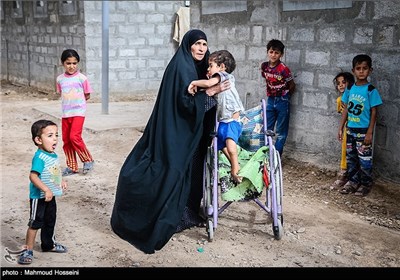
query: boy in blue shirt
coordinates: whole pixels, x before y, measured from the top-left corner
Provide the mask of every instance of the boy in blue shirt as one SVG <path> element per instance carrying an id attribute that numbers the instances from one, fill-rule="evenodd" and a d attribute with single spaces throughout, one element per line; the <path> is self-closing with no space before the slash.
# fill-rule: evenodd
<path id="1" fill-rule="evenodd" d="M 343 140 L 342 132 L 347 120 L 347 127 L 346 131 L 347 137 L 347 150 L 346 155 L 349 181 L 343 187 L 339 192 L 343 194 L 355 193 L 356 196 L 365 196 L 370 192 L 373 183 L 372 176 L 372 148 L 373 134 L 377 116 L 377 107 L 382 104 L 382 100 L 378 91 L 373 85 L 368 82 L 368 77 L 372 71 L 372 60 L 370 56 L 363 54 L 354 57 L 352 64 L 352 71 L 356 78 L 355 84 L 344 91 L 342 101 L 345 105 L 342 115 L 338 133 L 338 140 Z"/>
<path id="2" fill-rule="evenodd" d="M 61 170 L 59 160 L 55 150 L 58 140 L 58 129 L 56 124 L 49 120 L 39 120 L 34 123 L 31 128 L 32 138 L 33 142 L 38 148 L 32 160 L 32 165 L 29 178 L 31 182 L 30 185 L 30 216 L 26 238 L 25 251 L 18 257 L 18 264 L 31 264 L 33 260 L 33 249 L 38 229 L 41 229 L 41 247 L 43 252 L 52 252 L 63 253 L 67 252 L 67 248 L 54 240 L 54 232 L 56 220 L 57 205 L 55 196 L 61 196 L 63 191 L 67 186 L 66 182 L 62 180 Z"/>

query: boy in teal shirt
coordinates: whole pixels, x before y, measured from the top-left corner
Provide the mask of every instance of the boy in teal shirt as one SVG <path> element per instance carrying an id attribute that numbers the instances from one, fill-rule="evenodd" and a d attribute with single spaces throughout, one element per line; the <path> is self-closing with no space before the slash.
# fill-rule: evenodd
<path id="1" fill-rule="evenodd" d="M 61 196 L 63 191 L 67 186 L 62 178 L 59 160 L 55 150 L 58 140 L 58 129 L 56 124 L 49 120 L 39 120 L 34 123 L 31 128 L 32 138 L 33 142 L 38 148 L 32 160 L 32 165 L 29 178 L 31 182 L 30 185 L 30 216 L 26 238 L 25 251 L 18 257 L 18 264 L 31 264 L 33 260 L 33 249 L 38 229 L 41 229 L 41 247 L 43 252 L 52 252 L 63 253 L 67 252 L 67 248 L 54 240 L 54 232 L 56 220 L 57 205 L 55 196 Z"/>
<path id="2" fill-rule="evenodd" d="M 343 140 L 343 129 L 347 121 L 347 150 L 346 154 L 348 174 L 349 181 L 343 187 L 340 191 L 342 194 L 355 193 L 356 196 L 365 196 L 370 192 L 373 183 L 372 176 L 372 166 L 373 134 L 377 116 L 377 107 L 382 104 L 382 100 L 377 89 L 373 85 L 368 82 L 368 77 L 372 71 L 372 60 L 370 56 L 363 54 L 354 57 L 352 63 L 353 67 L 352 71 L 356 78 L 356 83 L 345 91 L 342 97 L 342 101 L 345 105 L 342 115 L 338 133 L 339 140 Z"/>

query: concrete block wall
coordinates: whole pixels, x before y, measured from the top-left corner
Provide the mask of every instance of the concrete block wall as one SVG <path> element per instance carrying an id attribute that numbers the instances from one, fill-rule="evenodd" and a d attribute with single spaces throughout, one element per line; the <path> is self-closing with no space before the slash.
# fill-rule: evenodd
<path id="1" fill-rule="evenodd" d="M 109 1 L 109 87 L 110 95 L 129 95 L 156 94 L 166 66 L 178 47 L 178 43 L 173 40 L 174 25 L 178 8 L 184 5 L 184 1 Z M 87 47 L 86 54 L 88 76 L 96 93 L 101 94 L 102 39 L 102 1 L 84 1 L 85 9 L 85 22 Z"/>
<path id="2" fill-rule="evenodd" d="M 13 8 L 13 1 L 2 1 L 2 8 L 4 13 L 4 17 L 1 21 L 1 78 L 15 83 L 32 86 L 46 92 L 55 92 L 55 77 L 63 72 L 61 65 L 60 58 L 62 51 L 67 48 L 73 48 L 77 50 L 82 58 L 86 57 L 85 56 L 85 34 L 83 16 L 83 1 L 72 1 L 73 10 L 71 14 L 68 9 L 64 10 L 61 1 L 43 1 L 45 9 L 45 14 L 39 14 L 37 9 L 35 1 L 21 1 L 20 11 L 22 16 L 15 16 L 15 12 Z M 82 59 L 81 66 L 82 71 L 85 72 L 85 60 Z"/>
<path id="3" fill-rule="evenodd" d="M 1 78 L 17 83 L 33 86 L 46 92 L 53 92 L 55 88 L 55 77 L 63 71 L 60 61 L 61 52 L 67 48 L 73 48 L 77 50 L 81 57 L 80 67 L 82 72 L 88 76 L 94 90 L 93 96 L 101 96 L 102 34 L 102 1 L 73 1 L 69 12 L 61 1 L 45 1 L 46 12 L 39 16 L 35 13 L 35 1 L 22 1 L 21 17 L 14 18 L 13 1 L 2 1 L 3 15 L 1 27 L 2 34 L 1 47 Z M 110 93 L 117 95 L 154 94 L 158 89 L 165 67 L 179 45 L 172 39 L 176 14 L 180 6 L 184 6 L 184 1 L 109 1 L 109 65 Z"/>

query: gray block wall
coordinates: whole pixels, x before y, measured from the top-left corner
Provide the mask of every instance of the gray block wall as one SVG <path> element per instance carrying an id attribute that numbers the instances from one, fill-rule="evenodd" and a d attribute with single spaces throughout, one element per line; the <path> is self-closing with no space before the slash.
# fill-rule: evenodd
<path id="1" fill-rule="evenodd" d="M 62 73 L 63 69 L 61 65 L 60 58 L 62 51 L 67 48 L 73 48 L 77 50 L 82 58 L 80 67 L 85 73 L 85 39 L 84 18 L 83 1 L 74 1 L 69 5 L 63 5 L 61 1 L 20 1 L 19 9 L 15 9 L 14 1 L 1 1 L 2 9 L 4 14 L 1 20 L 1 78 L 15 83 L 32 86 L 46 92 L 55 92 L 55 79 L 57 75 Z M 43 7 L 37 6 L 35 2 L 43 2 Z"/>
<path id="2" fill-rule="evenodd" d="M 271 38 L 281 39 L 286 46 L 283 61 L 291 68 L 298 88 L 292 100 L 290 130 L 284 155 L 335 169 L 339 168 L 340 143 L 335 139 L 340 116 L 336 112 L 336 93 L 332 81 L 338 71 L 351 71 L 351 61 L 355 54 L 366 53 L 372 56 L 374 69 L 370 80 L 380 91 L 384 104 L 379 108 L 374 162 L 376 174 L 395 181 L 400 182 L 400 25 L 400 1 L 389 1 L 271 1 L 190 1 L 191 13 L 191 27 L 203 29 L 208 37 L 210 50 L 229 49 L 237 59 L 237 67 L 234 73 L 242 100 L 248 109 L 265 97 L 264 81 L 260 77 L 259 65 L 267 59 L 265 46 Z M 62 1 L 45 1 L 46 7 L 34 7 L 34 1 L 22 1 L 22 10 L 13 9 L 13 1 L 2 1 L 1 40 L 1 78 L 17 83 L 27 84 L 45 91 L 54 91 L 55 76 L 63 71 L 58 58 L 64 48 L 76 48 L 82 57 L 81 66 L 82 72 L 88 75 L 94 89 L 93 97 L 101 97 L 101 39 L 102 1 L 72 1 L 72 6 L 64 5 Z M 109 1 L 110 71 L 110 97 L 156 94 L 166 66 L 177 48 L 177 43 L 172 40 L 176 11 L 186 1 Z M 307 9 L 307 3 L 318 3 L 316 10 Z"/>
<path id="3" fill-rule="evenodd" d="M 183 5 L 183 1 L 109 1 L 109 65 L 110 95 L 129 95 L 156 94 L 166 66 L 173 55 L 179 44 L 172 39 L 177 10 Z M 85 1 L 85 18 L 86 42 L 90 42 L 86 48 L 87 73 L 95 91 L 100 94 L 101 86 L 102 44 L 102 1 Z"/>

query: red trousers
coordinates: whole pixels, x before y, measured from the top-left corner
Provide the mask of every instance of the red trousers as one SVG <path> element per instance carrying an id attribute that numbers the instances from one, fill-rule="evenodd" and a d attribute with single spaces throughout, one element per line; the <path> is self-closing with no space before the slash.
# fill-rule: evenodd
<path id="1" fill-rule="evenodd" d="M 66 158 L 66 163 L 69 168 L 75 172 L 78 172 L 78 165 L 76 155 L 77 154 L 82 162 L 89 162 L 94 161 L 84 142 L 82 138 L 83 122 L 84 124 L 85 117 L 75 116 L 77 117 L 62 118 L 62 132 L 63 148 Z"/>

